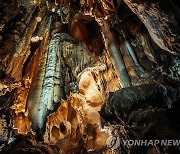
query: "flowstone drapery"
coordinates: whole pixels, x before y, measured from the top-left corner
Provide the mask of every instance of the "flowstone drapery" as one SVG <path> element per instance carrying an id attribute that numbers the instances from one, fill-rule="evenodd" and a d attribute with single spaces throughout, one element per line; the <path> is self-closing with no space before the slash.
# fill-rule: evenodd
<path id="1" fill-rule="evenodd" d="M 180 10 L 176 0 L 103 0 L 96 1 L 92 0 L 29 0 L 25 1 L 19 0 L 0 0 L 0 7 L 0 153 L 63 153 L 67 154 L 78 153 L 157 153 L 179 153 L 179 147 L 150 146 L 142 147 L 135 147 L 123 144 L 123 140 L 136 139 L 149 140 L 166 138 L 171 139 L 179 139 L 180 122 L 179 115 L 179 86 L 180 76 L 179 69 L 180 65 L 179 50 L 180 44 L 179 40 Z"/>

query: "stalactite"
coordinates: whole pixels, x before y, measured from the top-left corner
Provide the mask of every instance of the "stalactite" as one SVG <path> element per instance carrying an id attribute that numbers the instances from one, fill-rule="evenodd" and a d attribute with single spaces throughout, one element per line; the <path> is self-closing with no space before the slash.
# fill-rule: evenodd
<path id="1" fill-rule="evenodd" d="M 2 55 L 5 54 L 6 54 L 6 57 L 2 57 L 4 58 L 2 59 L 1 60 L 3 64 L 13 53 L 15 53 L 14 48 L 18 48 L 17 47 L 21 40 L 22 42 L 22 38 L 27 27 L 27 26 L 29 23 L 35 10 L 34 6 L 33 8 L 32 8 L 28 11 L 27 11 L 21 20 L 15 23 L 15 28 L 11 30 L 8 38 L 11 43 L 12 41 L 12 44 L 10 45 L 5 42 L 4 43 L 1 53 Z M 9 53 L 11 53 L 11 55 L 7 55 L 10 54 L 7 52 L 12 51 L 14 51 Z"/>
<path id="2" fill-rule="evenodd" d="M 131 79 L 132 84 L 133 86 L 133 79 L 137 77 L 138 77 L 138 76 L 135 70 L 133 62 L 131 58 L 126 51 L 125 44 L 124 43 L 124 39 L 121 43 L 120 41 L 120 47 L 121 53 L 123 57 L 124 62 L 128 73 Z"/>
<path id="3" fill-rule="evenodd" d="M 161 63 L 161 68 L 154 52 L 154 43 L 151 49 L 151 43 L 148 37 L 147 30 L 142 32 L 138 26 L 144 23 L 153 38 L 160 47 L 173 53 L 177 54 L 179 50 L 175 50 L 180 44 L 176 44 L 178 34 L 174 20 L 177 16 L 172 16 L 172 12 L 166 14 L 165 9 L 158 5 L 164 2 L 152 0 L 150 2 L 135 0 L 101 0 L 97 1 L 85 0 L 76 1 L 62 0 L 49 0 L 45 1 L 39 0 L 27 0 L 24 4 L 22 0 L 8 0 L 6 5 L 9 5 L 11 1 L 19 3 L 19 8 L 10 6 L 6 8 L 14 9 L 15 14 L 8 13 L 11 17 L 4 23 L 0 21 L 0 42 L 2 49 L 0 49 L 0 96 L 0 117 L 0 151 L 3 150 L 3 153 L 18 153 L 29 152 L 77 154 L 82 153 L 129 153 L 134 152 L 134 147 L 122 144 L 124 140 L 137 139 L 143 139 L 149 136 L 158 137 L 159 134 L 153 134 L 156 130 L 160 130 L 162 137 L 166 137 L 170 134 L 176 136 L 176 131 L 179 127 L 179 119 L 177 115 L 179 108 L 179 77 L 179 59 L 175 56 L 171 57 L 170 52 L 165 55 L 167 64 Z M 109 140 L 113 142 L 109 136 L 115 135 L 118 142 L 117 149 L 108 144 Z M 164 131 L 160 125 L 154 125 L 160 121 L 163 126 L 167 124 L 168 129 Z M 148 153 L 140 150 L 149 151 L 144 148 L 139 147 L 135 153 Z M 167 123 L 166 119 L 169 119 L 168 114 L 173 114 L 173 121 Z M 127 37 L 123 37 L 123 31 L 127 27 Z M 7 121 L 7 117 L 12 119 L 12 125 Z M 9 112 L 10 111 L 11 117 L 7 112 L 1 113 L 4 109 Z M 158 47 L 158 52 L 166 53 Z M 168 20 L 172 17 L 172 25 Z M 7 35 L 1 33 L 7 30 Z M 158 19 L 160 14 L 164 18 Z M 158 30 L 156 24 L 161 26 Z M 137 14 L 140 20 L 134 15 Z M 157 10 L 157 5 L 161 11 Z M 149 11 L 144 9 L 149 7 Z M 157 12 L 157 17 L 153 15 Z M 23 134 L 23 136 L 19 137 L 19 134 Z M 3 0 L 0 4 L 6 2 Z M 149 75 L 148 79 L 145 75 Z M 149 6 L 146 4 L 153 4 Z"/>
<path id="4" fill-rule="evenodd" d="M 60 49 L 62 52 L 62 56 L 64 59 L 67 66 L 71 69 L 72 73 L 72 77 L 76 78 L 75 79 L 74 81 L 76 81 L 78 74 L 84 70 L 82 69 L 86 69 L 85 68 L 93 63 L 93 59 L 91 57 L 90 53 L 88 49 L 83 42 L 78 42 L 69 35 L 64 33 L 63 35 L 62 33 L 62 40 Z M 69 39 L 69 41 L 65 41 L 68 39 Z"/>
<path id="5" fill-rule="evenodd" d="M 156 44 L 161 48 L 171 53 L 180 55 L 179 54 L 179 36 L 180 32 L 177 23 L 175 16 L 172 10 L 171 9 L 172 5 L 170 1 L 162 1 L 158 0 L 158 1 L 153 0 L 149 2 L 145 0 L 141 1 L 137 0 L 124 0 L 124 1 L 129 7 L 140 19 L 144 24 L 149 32 L 149 33 Z"/>
<path id="6" fill-rule="evenodd" d="M 38 23 L 32 37 L 31 36 L 31 41 L 34 42 L 42 41 L 43 40 L 43 36 L 44 36 L 46 30 L 50 28 L 48 25 L 48 23 L 51 23 L 51 21 L 48 21 L 48 18 L 52 17 L 50 16 L 46 16 L 47 11 L 45 11 L 43 15 L 41 16 L 43 17 L 36 17 L 36 19 Z M 43 9 L 45 9 L 44 7 Z"/>
<path id="7" fill-rule="evenodd" d="M 141 40 L 144 51 L 148 59 L 152 62 L 156 64 L 157 64 L 157 58 L 155 54 L 153 49 L 152 49 L 150 41 L 147 35 L 148 34 L 143 34 L 145 33 L 141 34 L 138 38 L 140 39 L 138 40 Z"/>
<path id="8" fill-rule="evenodd" d="M 44 54 L 47 47 L 49 34 L 49 33 L 48 29 L 45 33 L 43 38 L 44 38 L 39 47 L 35 52 L 29 63 L 26 68 L 25 72 L 25 76 L 23 78 L 23 82 L 22 86 L 17 89 L 14 95 L 14 99 L 13 103 L 11 107 L 11 114 L 13 118 L 13 128 L 16 129 L 17 129 L 17 133 L 22 134 L 27 134 L 27 133 L 32 131 L 31 124 L 31 122 L 27 113 L 27 100 L 29 93 L 32 93 L 33 87 L 33 85 L 36 79 L 35 80 L 37 73 L 38 75 L 40 65 L 44 58 Z M 34 97 L 36 96 L 35 94 Z"/>
<path id="9" fill-rule="evenodd" d="M 121 55 L 119 46 L 118 46 L 117 42 L 114 37 L 106 21 L 104 21 L 99 25 L 102 25 L 101 28 L 104 41 L 106 48 L 110 53 L 111 56 L 113 60 L 113 62 L 117 71 L 118 71 L 120 80 L 120 83 L 123 88 L 126 87 L 127 87 L 131 86 L 131 82 L 129 78 L 128 73 L 127 73 L 125 65 Z"/>
<path id="10" fill-rule="evenodd" d="M 80 7 L 84 7 L 84 9 L 85 15 L 89 15 L 94 18 L 95 18 L 96 22 L 99 24 L 104 42 L 107 52 L 109 52 L 111 57 L 113 61 L 113 64 L 118 74 L 120 81 L 121 87 L 127 87 L 131 86 L 131 82 L 126 69 L 120 50 L 120 48 L 117 42 L 116 37 L 111 29 L 111 27 L 114 23 L 112 22 L 111 24 L 111 18 L 116 20 L 116 18 L 118 23 L 118 19 L 116 9 L 114 9 L 118 6 L 115 6 L 113 1 L 108 2 L 108 3 L 102 0 L 100 3 L 96 3 L 95 1 L 85 1 L 87 2 Z M 99 4 L 103 6 L 104 7 L 98 7 Z M 120 4 L 118 1 L 118 5 Z"/>
<path id="11" fill-rule="evenodd" d="M 51 109 L 52 110 L 56 103 L 59 103 L 61 99 L 65 99 L 67 94 L 73 89 L 78 92 L 78 88 L 76 84 L 77 77 L 80 72 L 86 67 L 92 63 L 89 52 L 87 48 L 83 43 L 79 43 L 69 35 L 65 33 L 59 33 L 56 29 L 52 31 L 52 38 L 49 45 L 49 49 L 47 55 L 47 61 L 42 64 L 42 74 L 40 73 L 36 80 L 38 80 L 34 84 L 34 90 L 29 96 L 28 104 L 29 114 L 33 123 L 33 130 L 42 129 L 45 123 L 46 117 Z M 65 70 L 67 70 L 67 73 L 64 73 Z M 66 82 L 67 79 L 70 83 Z M 33 103 L 36 102 L 36 105 Z M 36 109 L 33 108 L 36 106 Z M 36 96 L 34 99 L 34 95 Z"/>
<path id="12" fill-rule="evenodd" d="M 135 69 L 140 77 L 146 77 L 149 75 L 147 73 L 138 61 L 138 60 L 132 47 L 128 41 L 126 39 L 125 42 L 125 47 L 128 54 L 131 58 L 134 64 Z"/>
<path id="13" fill-rule="evenodd" d="M 26 14 L 22 21 L 22 24 L 19 24 L 23 27 L 19 27 L 18 26 L 19 30 L 15 31 L 15 37 L 17 31 L 18 37 L 18 41 L 9 45 L 7 43 L 7 47 L 3 48 L 3 50 L 5 53 L 3 59 L 1 59 L 3 63 L 5 66 L 3 69 L 6 75 L 2 82 L 4 85 L 8 85 L 9 89 L 8 87 L 6 91 L 2 92 L 5 93 L 8 91 L 10 91 L 17 87 L 18 87 L 22 84 L 19 83 L 22 78 L 22 76 L 23 66 L 31 51 L 30 52 L 30 47 L 31 37 L 36 27 L 37 23 L 38 22 L 34 19 L 32 19 L 32 16 L 34 12 L 35 8 L 34 7 L 30 9 L 31 11 L 31 12 Z M 41 10 L 39 13 L 39 16 L 41 16 L 42 12 Z M 12 80 L 11 82 L 8 80 Z M 28 26 L 28 27 L 25 26 L 29 25 Z M 12 51 L 14 52 L 9 52 Z M 15 50 L 14 48 L 15 46 Z M 18 60 L 17 58 L 18 56 Z"/>
<path id="14" fill-rule="evenodd" d="M 52 37 L 50 42 L 48 51 L 46 54 L 44 62 L 42 62 L 41 67 L 41 69 L 35 83 L 35 86 L 33 92 L 29 95 L 28 102 L 28 112 L 31 119 L 32 120 L 33 130 L 37 131 L 39 129 L 43 129 L 45 124 L 46 117 L 48 114 L 49 110 L 53 110 L 54 103 L 58 103 L 63 96 L 62 97 L 62 92 L 60 91 L 61 87 L 61 70 L 60 63 L 61 63 L 60 59 L 59 42 L 60 38 L 59 33 L 55 33 Z"/>
<path id="15" fill-rule="evenodd" d="M 13 80 L 14 83 L 16 83 L 20 81 L 22 77 L 22 71 L 23 65 L 25 62 L 30 53 L 30 48 L 29 44 L 30 44 L 31 37 L 36 27 L 37 23 L 38 22 L 34 19 L 32 19 L 32 16 L 34 12 L 35 8 L 33 7 L 32 7 L 29 12 L 25 15 L 19 24 L 20 24 L 18 28 L 18 22 L 16 26 L 17 26 L 14 32 L 10 38 L 10 41 L 12 38 L 12 44 L 6 44 L 3 49 L 2 47 L 2 52 L 0 52 L 4 55 L 1 58 L 1 60 L 3 68 L 0 68 L 4 71 L 5 75 L 5 76 L 2 82 L 6 84 L 7 84 L 11 81 L 8 80 Z M 42 12 L 40 10 L 39 14 L 41 15 Z M 14 41 L 15 38 L 15 43 Z M 27 26 L 28 24 L 28 28 Z M 16 39 L 17 37 L 17 41 Z M 18 60 L 17 58 L 18 56 Z"/>

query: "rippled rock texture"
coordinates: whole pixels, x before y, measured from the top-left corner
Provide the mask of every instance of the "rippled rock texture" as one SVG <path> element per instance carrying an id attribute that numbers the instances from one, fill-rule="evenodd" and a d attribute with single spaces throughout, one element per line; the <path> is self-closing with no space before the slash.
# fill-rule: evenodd
<path id="1" fill-rule="evenodd" d="M 138 139 L 179 139 L 180 133 L 179 105 L 180 97 L 180 39 L 180 7 L 176 0 L 101 0 L 97 1 L 91 0 L 26 0 L 0 0 L 0 7 L 0 153 L 63 153 L 67 154 L 102 153 L 179 153 L 179 147 L 154 146 L 140 147 L 123 145 L 123 140 Z M 117 148 L 109 139 L 110 135 L 119 136 Z"/>

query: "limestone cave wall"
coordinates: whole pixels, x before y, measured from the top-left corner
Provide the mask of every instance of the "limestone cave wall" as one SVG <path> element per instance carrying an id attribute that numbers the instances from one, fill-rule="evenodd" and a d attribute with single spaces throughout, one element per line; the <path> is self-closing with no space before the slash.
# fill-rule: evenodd
<path id="1" fill-rule="evenodd" d="M 134 154 L 141 153 L 146 154 L 179 153 L 179 146 L 131 146 L 123 144 L 123 140 L 145 140 L 180 139 L 180 120 L 179 116 L 180 104 L 180 9 L 177 0 L 71 0 L 0 0 L 0 7 L 0 153 L 10 153 L 14 154 L 28 153 L 55 154 L 61 153 L 65 154 L 106 153 Z"/>

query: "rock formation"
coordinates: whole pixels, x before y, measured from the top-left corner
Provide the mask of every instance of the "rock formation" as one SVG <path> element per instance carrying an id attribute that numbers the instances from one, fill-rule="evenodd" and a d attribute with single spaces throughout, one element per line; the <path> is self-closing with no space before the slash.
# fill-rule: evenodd
<path id="1" fill-rule="evenodd" d="M 105 153 L 144 153 L 148 154 L 167 153 L 179 153 L 179 147 L 154 145 L 148 146 L 132 146 L 123 144 L 125 140 L 160 140 L 165 139 L 180 140 L 180 119 L 178 114 L 180 109 L 180 27 L 180 7 L 176 0 L 101 0 L 97 1 L 91 0 L 6 0 L 1 0 L 0 5 L 0 153 L 47 153 L 51 154 L 62 153 L 66 154 Z"/>

